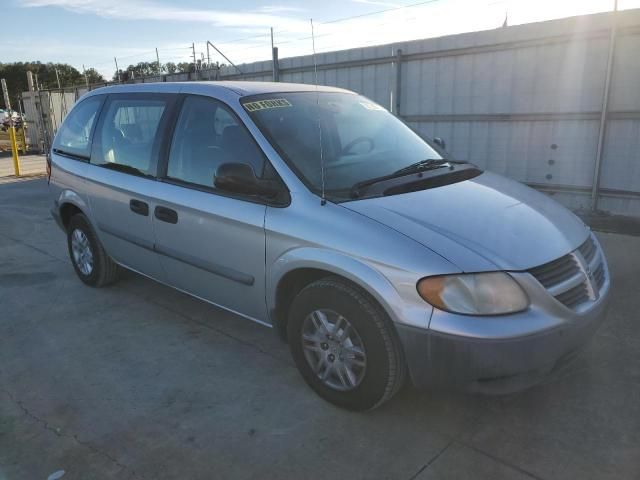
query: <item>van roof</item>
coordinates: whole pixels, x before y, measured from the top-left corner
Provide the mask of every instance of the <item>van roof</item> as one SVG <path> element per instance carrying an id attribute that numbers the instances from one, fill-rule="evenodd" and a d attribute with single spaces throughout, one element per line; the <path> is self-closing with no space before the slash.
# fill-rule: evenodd
<path id="1" fill-rule="evenodd" d="M 201 91 L 204 89 L 210 89 L 211 93 L 219 92 L 223 89 L 227 91 L 231 91 L 235 93 L 239 96 L 274 93 L 289 92 L 299 92 L 314 91 L 329 92 L 354 93 L 350 91 L 335 87 L 305 84 L 273 82 L 243 81 L 194 81 L 190 82 L 163 82 L 114 85 L 100 88 L 90 91 L 97 93 L 156 92 L 177 93 L 181 92 L 188 93 L 194 89 Z"/>

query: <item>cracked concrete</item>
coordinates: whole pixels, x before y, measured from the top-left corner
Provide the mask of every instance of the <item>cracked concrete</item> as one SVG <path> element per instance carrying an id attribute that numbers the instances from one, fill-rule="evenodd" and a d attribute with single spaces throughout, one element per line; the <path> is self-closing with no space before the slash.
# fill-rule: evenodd
<path id="1" fill-rule="evenodd" d="M 73 440 L 78 444 L 94 453 L 101 455 L 118 467 L 123 470 L 130 470 L 134 478 L 145 478 L 139 476 L 127 466 L 122 464 L 108 453 L 97 448 L 86 442 L 80 440 L 76 434 L 70 435 L 65 433 L 59 428 L 53 427 L 45 420 L 39 417 L 26 408 L 21 401 L 15 399 L 11 392 L 4 390 L 4 392 L 24 413 L 24 414 L 42 425 L 44 429 L 49 431 L 59 437 L 65 437 Z"/>
<path id="2" fill-rule="evenodd" d="M 486 397 L 442 392 L 418 392 L 406 387 L 391 403 L 367 415 L 345 412 L 323 402 L 300 379 L 286 348 L 271 331 L 129 272 L 115 286 L 100 290 L 86 288 L 77 280 L 67 258 L 64 237 L 49 217 L 46 181 L 36 180 L 0 185 L 0 377 L 0 480 L 45 479 L 55 471 L 65 470 L 64 479 L 274 478 L 509 479 L 634 479 L 640 477 L 640 340 L 636 318 L 640 305 L 640 238 L 606 234 L 599 235 L 609 256 L 615 288 L 610 318 L 585 351 L 560 375 L 524 393 L 502 397 Z"/>

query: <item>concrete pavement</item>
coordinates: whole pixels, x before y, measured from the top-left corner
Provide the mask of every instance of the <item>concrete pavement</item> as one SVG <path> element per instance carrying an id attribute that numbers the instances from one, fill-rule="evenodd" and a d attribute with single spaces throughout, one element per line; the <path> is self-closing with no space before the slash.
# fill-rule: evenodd
<path id="1" fill-rule="evenodd" d="M 348 478 L 431 479 L 640 479 L 640 332 L 637 313 L 640 309 L 640 238 L 609 234 L 599 234 L 608 255 L 614 283 L 612 308 L 606 324 L 578 358 L 555 377 L 523 393 L 501 397 L 489 397 L 441 392 L 417 392 L 408 387 L 381 409 L 365 414 L 348 413 L 323 402 L 305 385 L 293 365 L 286 346 L 269 330 L 134 274 L 126 274 L 117 285 L 99 290 L 86 287 L 76 278 L 68 258 L 64 236 L 50 217 L 45 179 L 0 184 L 0 458 L 0 480 L 47 479 L 52 473 L 64 470 L 64 479 Z"/>
<path id="2" fill-rule="evenodd" d="M 20 154 L 19 157 L 21 172 L 21 176 L 25 176 L 44 175 L 46 172 L 46 158 L 44 155 L 30 154 L 24 155 Z M 7 152 L 0 154 L 0 184 L 12 179 L 6 177 L 13 177 L 15 180 L 13 161 L 10 152 Z"/>

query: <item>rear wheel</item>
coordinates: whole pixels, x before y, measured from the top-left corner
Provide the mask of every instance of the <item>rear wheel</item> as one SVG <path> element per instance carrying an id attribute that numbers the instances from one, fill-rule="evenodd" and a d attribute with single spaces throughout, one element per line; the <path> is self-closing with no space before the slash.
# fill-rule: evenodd
<path id="1" fill-rule="evenodd" d="M 70 220 L 67 232 L 68 247 L 70 258 L 77 275 L 85 284 L 95 287 L 101 287 L 113 282 L 117 279 L 118 266 L 107 254 L 99 241 L 88 220 L 83 214 L 76 214 Z"/>
<path id="2" fill-rule="evenodd" d="M 328 277 L 312 283 L 303 289 L 294 300 L 291 307 L 287 327 L 288 339 L 293 357 L 306 382 L 323 398 L 339 406 L 354 410 L 367 410 L 375 408 L 391 398 L 403 383 L 406 370 L 401 348 L 390 320 L 384 311 L 369 295 L 338 277 Z"/>

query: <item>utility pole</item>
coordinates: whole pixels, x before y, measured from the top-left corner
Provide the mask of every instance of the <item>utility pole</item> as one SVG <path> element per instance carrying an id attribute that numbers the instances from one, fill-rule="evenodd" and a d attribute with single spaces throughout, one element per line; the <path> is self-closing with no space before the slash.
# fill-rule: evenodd
<path id="1" fill-rule="evenodd" d="M 61 89 L 61 85 L 59 76 L 59 72 L 57 68 L 56 67 L 55 71 L 57 83 L 59 89 Z"/>
<path id="2" fill-rule="evenodd" d="M 85 79 L 85 81 L 87 89 L 89 88 L 89 84 L 88 79 L 86 72 L 86 70 L 84 64 L 82 66 Z"/>
<path id="3" fill-rule="evenodd" d="M 209 69 L 210 65 L 210 55 L 209 48 L 209 44 L 208 41 L 206 45 L 207 51 L 207 66 Z"/>
<path id="4" fill-rule="evenodd" d="M 159 57 L 158 48 L 156 47 L 155 49 L 156 53 L 157 65 L 158 69 L 158 73 L 161 73 L 161 67 Z"/>
<path id="5" fill-rule="evenodd" d="M 116 73 L 118 80 L 119 83 L 121 83 L 121 78 L 120 71 L 118 66 L 117 59 L 118 58 L 114 57 L 114 60 L 116 68 Z"/>
<path id="6" fill-rule="evenodd" d="M 195 43 L 192 43 L 192 51 L 193 59 L 194 71 L 196 68 L 196 58 L 195 47 Z"/>

